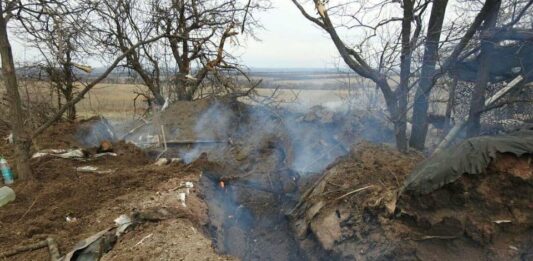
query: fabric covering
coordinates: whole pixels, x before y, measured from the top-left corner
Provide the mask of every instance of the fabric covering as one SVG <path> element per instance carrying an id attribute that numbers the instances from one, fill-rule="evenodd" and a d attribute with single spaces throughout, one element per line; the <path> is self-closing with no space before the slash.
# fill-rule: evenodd
<path id="1" fill-rule="evenodd" d="M 464 141 L 456 146 L 443 151 L 426 160 L 409 175 L 404 184 L 402 191 L 408 191 L 414 194 L 427 194 L 447 184 L 454 182 L 464 174 L 475 175 L 484 173 L 491 161 L 496 158 L 498 153 L 511 153 L 517 156 L 533 153 L 533 130 L 522 130 L 510 134 L 499 136 L 487 136 L 472 138 Z"/>

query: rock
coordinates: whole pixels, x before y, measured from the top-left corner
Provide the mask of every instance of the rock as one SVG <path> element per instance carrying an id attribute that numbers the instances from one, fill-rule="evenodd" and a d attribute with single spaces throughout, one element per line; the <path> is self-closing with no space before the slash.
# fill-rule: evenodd
<path id="1" fill-rule="evenodd" d="M 324 249 L 327 250 L 332 250 L 334 246 L 336 241 L 342 240 L 342 232 L 337 214 L 334 211 L 322 218 L 318 218 L 311 222 L 311 228 Z"/>

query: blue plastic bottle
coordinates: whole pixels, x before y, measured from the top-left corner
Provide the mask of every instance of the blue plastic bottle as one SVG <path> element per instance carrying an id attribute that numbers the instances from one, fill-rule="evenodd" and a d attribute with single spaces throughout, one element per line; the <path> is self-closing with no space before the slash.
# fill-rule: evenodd
<path id="1" fill-rule="evenodd" d="M 14 180 L 12 171 L 8 164 L 7 160 L 6 160 L 2 157 L 0 157 L 0 167 L 2 174 L 4 182 L 5 185 L 13 184 Z"/>

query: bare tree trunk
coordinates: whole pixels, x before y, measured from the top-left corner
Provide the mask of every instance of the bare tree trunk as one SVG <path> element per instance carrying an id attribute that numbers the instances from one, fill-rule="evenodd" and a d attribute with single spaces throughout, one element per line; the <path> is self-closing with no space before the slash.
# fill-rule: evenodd
<path id="1" fill-rule="evenodd" d="M 67 115 L 67 119 L 70 121 L 74 121 L 76 118 L 76 106 L 74 105 L 68 108 L 66 113 Z M 70 88 L 71 88 L 69 92 L 64 94 L 66 102 L 68 103 L 68 102 L 72 101 L 73 97 L 73 91 L 71 86 Z M 66 87 L 68 88 L 70 87 Z"/>
<path id="2" fill-rule="evenodd" d="M 456 77 L 454 77 L 452 84 L 449 89 L 448 91 L 449 95 L 448 96 L 448 100 L 446 108 L 445 117 L 444 131 L 445 133 L 450 129 L 452 125 L 451 118 L 452 111 L 455 105 L 455 92 L 457 85 L 458 81 Z"/>
<path id="3" fill-rule="evenodd" d="M 402 43 L 400 71 L 400 82 L 397 93 L 398 107 L 398 111 L 394 121 L 397 146 L 399 150 L 403 152 L 407 151 L 407 141 L 406 128 L 408 95 L 409 91 L 408 87 L 411 70 L 411 23 L 414 19 L 414 15 L 413 11 L 414 5 L 414 0 L 404 0 L 402 25 L 401 38 L 402 36 L 401 45 Z"/>
<path id="4" fill-rule="evenodd" d="M 471 137 L 479 135 L 480 129 L 480 119 L 481 113 L 484 108 L 486 90 L 490 77 L 490 69 L 491 65 L 489 59 L 494 48 L 494 43 L 488 40 L 481 40 L 480 67 L 478 71 L 477 79 L 472 95 L 469 112 L 469 121 L 467 124 L 467 136 Z M 495 27 L 499 11 L 501 4 L 501 0 L 487 0 L 487 3 L 491 4 L 487 17 L 484 23 L 484 31 L 490 31 Z"/>
<path id="5" fill-rule="evenodd" d="M 410 140 L 410 146 L 418 150 L 424 150 L 428 127 L 427 118 L 430 91 L 433 85 L 433 76 L 435 72 L 438 50 L 438 46 L 448 1 L 449 0 L 434 0 L 432 8 L 428 28 L 422 67 L 420 81 L 415 95 L 415 99 L 413 107 L 413 125 Z"/>
<path id="6" fill-rule="evenodd" d="M 7 31 L 7 22 L 3 16 L 2 4 L 0 1 L 0 54 L 2 61 L 2 70 L 7 97 L 9 101 L 9 117 L 13 135 L 13 139 L 15 146 L 15 159 L 17 174 L 19 179 L 32 179 L 33 177 L 32 171 L 29 164 L 29 152 L 31 144 L 31 138 L 24 128 L 23 117 L 24 119 L 20 95 L 19 93 L 15 69 L 13 57 Z"/>
<path id="7" fill-rule="evenodd" d="M 73 98 L 74 86 L 75 77 L 72 68 L 71 50 L 73 49 L 70 45 L 70 43 L 67 43 L 68 47 L 66 51 L 66 60 L 64 64 L 63 63 L 63 67 L 65 78 L 65 84 L 64 88 L 65 92 L 64 94 L 66 102 L 70 102 Z M 75 105 L 74 105 L 67 110 L 67 119 L 71 121 L 75 120 L 76 116 L 76 109 Z"/>

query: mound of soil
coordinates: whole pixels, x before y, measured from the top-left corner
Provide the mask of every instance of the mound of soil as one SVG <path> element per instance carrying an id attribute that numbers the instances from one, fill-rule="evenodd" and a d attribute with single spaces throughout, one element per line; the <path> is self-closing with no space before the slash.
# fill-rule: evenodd
<path id="1" fill-rule="evenodd" d="M 336 259 L 359 260 L 391 259 L 398 260 L 527 260 L 532 259 L 533 239 L 533 204 L 533 169 L 530 156 L 518 158 L 512 155 L 499 155 L 483 175 L 464 175 L 456 181 L 425 195 L 398 194 L 406 177 L 423 157 L 413 154 L 405 155 L 383 145 L 360 144 L 347 156 L 340 159 L 329 167 L 319 179 L 310 185 L 290 214 L 293 229 L 299 237 L 302 246 L 316 239 L 322 248 L 330 252 Z"/>
<path id="2" fill-rule="evenodd" d="M 491 258 L 499 260 L 506 259 L 515 259 L 530 260 L 533 256 L 533 168 L 531 155 L 517 157 L 511 154 L 499 154 L 496 159 L 490 165 L 485 174 L 477 175 L 463 175 L 456 182 L 449 184 L 426 195 L 416 196 L 405 194 L 401 196 L 398 205 L 401 210 L 398 218 L 425 238 L 461 239 L 472 242 L 477 246 L 478 255 L 484 259 Z"/>
<path id="3" fill-rule="evenodd" d="M 172 191 L 182 181 L 198 181 L 201 171 L 176 163 L 161 167 L 155 166 L 142 150 L 130 144 L 121 142 L 112 144 L 117 157 L 107 156 L 84 161 L 46 156 L 30 160 L 36 179 L 32 182 L 17 181 L 12 187 L 16 193 L 16 200 L 1 208 L 0 215 L 0 253 L 4 253 L 14 247 L 31 244 L 50 236 L 55 238 L 63 255 L 70 250 L 76 242 L 112 225 L 115 218 L 122 214 L 128 214 L 144 205 L 154 205 L 158 198 L 165 197 L 159 191 Z M 62 123 L 51 128 L 36 141 L 40 149 L 55 148 L 70 148 L 77 143 L 73 136 L 77 128 L 77 123 Z M 207 221 L 206 206 L 197 198 L 190 208 L 193 212 L 187 215 L 188 222 L 200 229 Z M 46 249 L 15 255 L 12 260 L 47 260 L 49 255 Z M 97 167 L 102 170 L 111 170 L 112 173 L 95 173 L 77 172 L 75 168 L 88 165 Z M 167 207 L 171 205 L 180 205 L 175 192 L 166 196 L 167 200 L 158 204 Z M 2 153 L 10 159 L 12 150 L 10 145 L 2 144 Z M 130 253 L 129 258 L 122 254 L 123 260 L 131 260 L 135 253 Z M 211 251 L 209 256 L 217 256 L 210 247 L 204 251 Z M 172 226 L 184 226 L 181 222 Z M 95 148 L 88 149 L 94 153 Z M 76 221 L 67 221 L 67 217 L 71 219 Z M 144 227 L 145 232 L 151 229 Z M 150 201 L 145 204 L 140 203 L 145 201 Z M 133 233 L 132 237 L 138 234 Z"/>
<path id="4" fill-rule="evenodd" d="M 360 143 L 353 148 L 351 153 L 331 164 L 317 181 L 307 189 L 294 209 L 289 213 L 293 229 L 304 246 L 316 239 L 322 248 L 328 251 L 338 259 L 358 260 L 364 258 L 377 257 L 387 257 L 394 252 L 393 242 L 398 240 L 395 236 L 400 227 L 390 225 L 388 218 L 394 212 L 396 203 L 396 196 L 404 180 L 421 156 L 414 154 L 405 155 L 385 145 L 376 145 L 368 143 Z"/>

